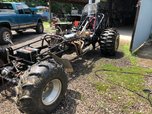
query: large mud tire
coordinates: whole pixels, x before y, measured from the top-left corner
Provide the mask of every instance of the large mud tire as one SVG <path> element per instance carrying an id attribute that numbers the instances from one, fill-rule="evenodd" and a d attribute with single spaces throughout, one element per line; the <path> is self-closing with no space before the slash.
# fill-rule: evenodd
<path id="1" fill-rule="evenodd" d="M 117 50 L 118 50 L 119 44 L 119 34 L 116 30 L 112 29 L 105 29 L 103 33 L 101 34 L 99 38 L 99 42 L 101 54 L 103 54 L 107 56 L 114 56 L 115 55 Z"/>
<path id="2" fill-rule="evenodd" d="M 17 91 L 17 105 L 19 109 L 20 110 L 25 113 L 30 114 L 48 114 L 52 111 L 59 105 L 65 94 L 67 89 L 67 77 L 62 67 L 52 59 L 50 60 L 44 61 L 34 65 L 22 76 L 20 81 L 16 89 Z M 57 95 L 55 96 L 50 96 L 52 95 Z"/>

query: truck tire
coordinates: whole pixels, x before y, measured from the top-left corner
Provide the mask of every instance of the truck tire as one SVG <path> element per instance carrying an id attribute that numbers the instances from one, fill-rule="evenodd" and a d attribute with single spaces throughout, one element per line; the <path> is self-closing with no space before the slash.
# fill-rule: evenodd
<path id="1" fill-rule="evenodd" d="M 107 56 L 114 56 L 115 55 L 117 50 L 118 50 L 119 44 L 119 33 L 115 30 L 110 28 L 110 29 L 103 30 L 105 31 L 100 35 L 99 40 L 99 42 L 101 54 L 103 54 Z"/>
<path id="2" fill-rule="evenodd" d="M 36 27 L 36 33 L 41 34 L 44 32 L 44 27 L 42 22 L 38 22 L 37 26 Z"/>
<path id="3" fill-rule="evenodd" d="M 54 59 L 48 59 L 50 60 L 43 61 L 34 65 L 28 70 L 25 73 L 21 78 L 19 83 L 16 89 L 17 95 L 17 105 L 20 111 L 25 113 L 32 114 L 47 114 L 54 110 L 60 103 L 64 96 L 66 92 L 67 88 L 67 77 L 63 69 L 59 64 L 54 61 Z"/>
<path id="4" fill-rule="evenodd" d="M 1 27 L 0 30 L 0 44 L 6 44 L 10 43 L 11 40 L 12 42 L 12 34 L 10 29 L 5 27 Z"/>

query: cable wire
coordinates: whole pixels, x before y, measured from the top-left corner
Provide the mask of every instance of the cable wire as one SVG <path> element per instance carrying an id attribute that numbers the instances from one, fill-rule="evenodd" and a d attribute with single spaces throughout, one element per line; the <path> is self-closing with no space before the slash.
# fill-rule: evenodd
<path id="1" fill-rule="evenodd" d="M 151 108 L 152 106 L 152 99 L 151 101 L 150 97 L 152 94 L 152 90 L 148 89 L 144 89 L 143 92 L 148 93 L 148 95 L 149 96 L 145 97 L 139 93 L 126 87 L 114 82 L 110 80 L 107 80 L 107 82 L 113 85 L 115 85 L 122 88 L 127 90 L 145 99 L 149 101 Z M 103 78 L 97 73 L 102 72 L 115 72 L 119 73 L 117 72 L 124 74 L 129 74 L 127 75 L 131 74 L 140 75 L 146 77 L 151 77 L 152 79 L 152 74 L 149 74 L 152 73 L 152 72 L 149 72 L 150 73 L 148 74 L 135 73 L 131 72 L 120 71 L 114 70 L 105 69 L 101 69 L 96 71 L 95 72 L 95 76 L 98 77 L 98 78 L 103 80 Z"/>

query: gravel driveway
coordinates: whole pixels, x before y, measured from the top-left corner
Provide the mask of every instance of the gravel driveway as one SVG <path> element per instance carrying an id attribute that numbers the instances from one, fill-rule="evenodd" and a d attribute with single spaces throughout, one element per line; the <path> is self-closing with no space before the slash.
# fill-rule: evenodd
<path id="1" fill-rule="evenodd" d="M 126 114 L 120 110 L 119 109 L 116 104 L 112 103 L 103 97 L 105 95 L 101 95 L 92 84 L 89 78 L 95 75 L 94 73 L 94 69 L 99 62 L 108 62 L 116 64 L 119 64 L 124 66 L 129 64 L 128 61 L 123 58 L 123 56 L 122 52 L 117 53 L 115 58 L 111 59 L 112 58 L 105 58 L 100 56 L 99 51 L 100 50 L 96 50 L 88 53 L 82 58 L 81 57 L 74 61 L 72 61 L 72 64 L 74 68 L 75 72 L 70 76 L 69 77 L 69 84 L 67 94 L 64 99 L 61 103 L 60 106 L 51 114 Z M 11 85 L 2 86 L 1 84 L 0 91 L 0 114 L 21 114 L 20 112 L 13 101 L 15 94 L 13 87 L 11 87 Z M 41 38 L 43 36 L 38 36 L 32 32 L 31 32 L 18 37 L 14 39 L 16 45 L 13 47 L 15 48 L 22 45 L 21 42 L 27 43 L 34 40 Z M 137 108 L 141 108 L 142 105 Z M 109 108 L 104 108 L 107 106 Z"/>

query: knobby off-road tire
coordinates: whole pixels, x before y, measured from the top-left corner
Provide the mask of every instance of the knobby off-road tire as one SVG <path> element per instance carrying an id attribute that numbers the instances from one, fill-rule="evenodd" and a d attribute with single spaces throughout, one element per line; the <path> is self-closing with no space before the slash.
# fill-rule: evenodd
<path id="1" fill-rule="evenodd" d="M 8 44 L 10 40 L 11 42 L 12 40 L 12 34 L 10 29 L 5 27 L 0 27 L 0 44 Z"/>
<path id="2" fill-rule="evenodd" d="M 38 22 L 37 26 L 36 27 L 36 33 L 38 34 L 42 34 L 44 31 L 44 27 L 42 22 Z"/>
<path id="3" fill-rule="evenodd" d="M 119 34 L 116 30 L 112 29 L 105 29 L 103 33 L 104 34 L 101 34 L 99 38 L 99 42 L 101 53 L 102 54 L 108 56 L 114 56 L 115 55 L 117 50 L 118 50 L 119 44 Z"/>
<path id="4" fill-rule="evenodd" d="M 67 77 L 63 69 L 59 64 L 54 61 L 54 59 L 49 59 L 51 60 L 44 61 L 34 65 L 22 76 L 21 77 L 20 81 L 16 89 L 17 91 L 17 105 L 19 109 L 20 110 L 25 113 L 30 114 L 48 114 L 56 108 L 59 104 L 63 98 L 66 92 L 67 88 Z"/>

